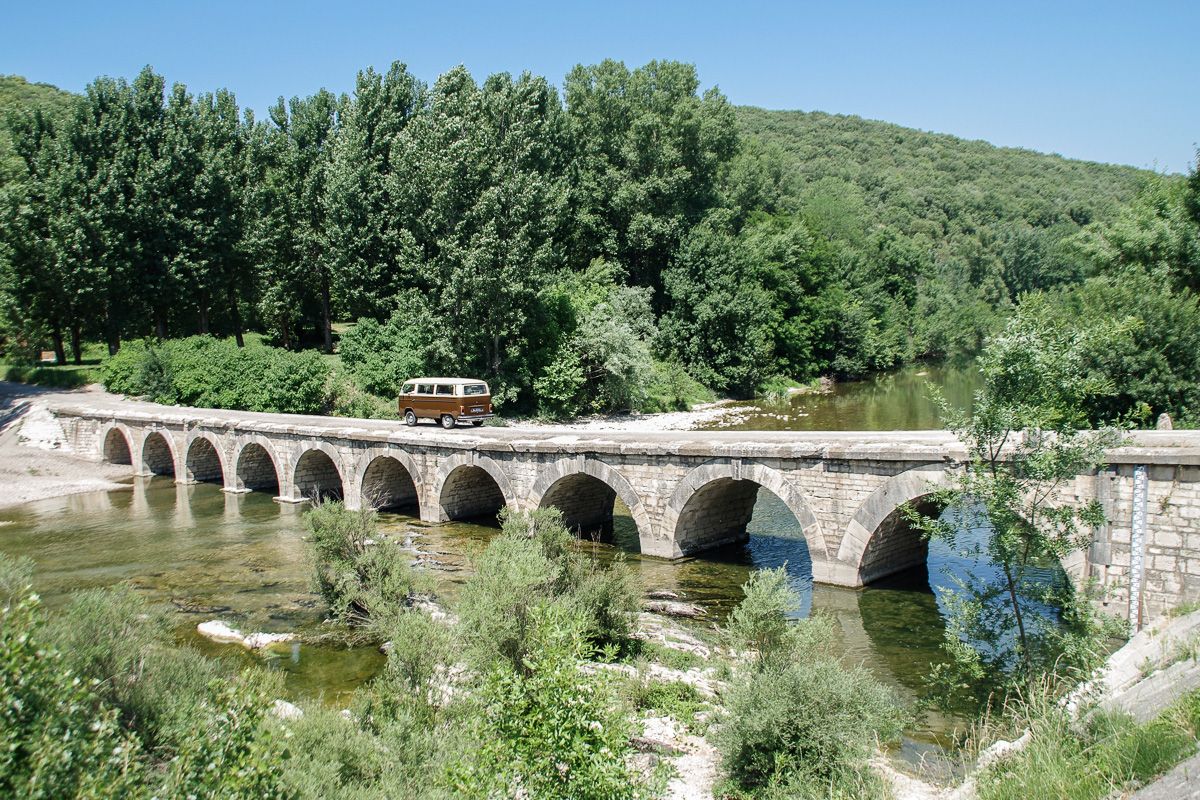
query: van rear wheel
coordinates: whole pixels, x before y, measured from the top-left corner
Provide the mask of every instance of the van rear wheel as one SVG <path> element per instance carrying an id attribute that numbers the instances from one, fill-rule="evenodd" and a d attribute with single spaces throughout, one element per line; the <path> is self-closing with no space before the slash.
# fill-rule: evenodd
<path id="1" fill-rule="evenodd" d="M 410 409 L 405 411 L 404 418 L 405 424 L 408 426 L 414 426 L 417 424 L 418 420 L 413 410 Z"/>
<path id="2" fill-rule="evenodd" d="M 456 425 L 456 420 L 454 416 L 447 414 L 441 416 L 441 424 L 444 429 L 453 429 Z"/>
<path id="3" fill-rule="evenodd" d="M 470 423 L 477 428 L 483 424 L 483 420 L 474 420 Z"/>

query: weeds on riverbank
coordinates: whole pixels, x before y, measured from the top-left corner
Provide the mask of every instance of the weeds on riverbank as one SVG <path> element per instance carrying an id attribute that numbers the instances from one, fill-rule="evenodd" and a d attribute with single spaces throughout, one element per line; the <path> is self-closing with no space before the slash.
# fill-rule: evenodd
<path id="1" fill-rule="evenodd" d="M 1098 712 L 1079 720 L 1074 718 L 1048 691 L 1027 693 L 1010 699 L 1004 709 L 1004 725 L 1010 730 L 1028 730 L 1028 741 L 1022 749 L 984 769 L 977 779 L 978 800 L 1023 800 L 1034 797 L 1054 797 L 1066 800 L 1098 800 L 1129 791 L 1147 783 L 1196 752 L 1200 733 L 1200 690 L 1189 693 L 1146 724 L 1139 724 L 1126 714 Z"/>
<path id="2" fill-rule="evenodd" d="M 370 509 L 350 511 L 340 502 L 327 501 L 317 504 L 305 514 L 305 519 L 314 568 L 314 586 L 328 604 L 333 618 L 347 624 L 363 625 L 373 621 L 378 624 L 408 606 L 414 595 L 425 584 L 410 566 L 411 556 L 397 544 L 381 536 L 376 528 L 376 513 Z"/>

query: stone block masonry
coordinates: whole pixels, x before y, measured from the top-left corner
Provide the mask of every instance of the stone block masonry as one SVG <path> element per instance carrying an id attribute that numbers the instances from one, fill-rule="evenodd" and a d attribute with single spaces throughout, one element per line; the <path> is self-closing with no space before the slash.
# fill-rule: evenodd
<path id="1" fill-rule="evenodd" d="M 779 497 L 797 517 L 809 546 L 815 582 L 855 587 L 923 561 L 926 547 L 896 511 L 906 503 L 919 504 L 957 468 L 964 455 L 953 436 L 943 431 L 881 432 L 683 432 L 623 433 L 544 429 L 412 429 L 390 422 L 178 408 L 108 399 L 51 405 L 74 450 L 98 459 L 130 464 L 135 473 L 173 475 L 180 483 L 215 479 L 229 492 L 266 490 L 291 503 L 319 496 L 341 496 L 349 507 L 416 505 L 423 520 L 437 521 L 547 506 L 559 507 L 570 526 L 585 532 L 610 524 L 616 497 L 630 509 L 644 554 L 673 559 L 745 537 L 757 491 L 762 487 Z M 1109 522 L 1093 532 L 1091 545 L 1066 560 L 1063 567 L 1078 582 L 1094 579 L 1103 587 L 1108 610 L 1143 625 L 1183 602 L 1200 601 L 1200 432 L 1134 432 L 1130 445 L 1111 451 L 1107 470 L 1078 477 L 1064 499 L 1069 502 L 1101 501 Z M 1145 467 L 1146 535 L 1133 538 L 1135 469 Z M 1133 567 L 1140 566 L 1135 593 L 1130 590 Z"/>

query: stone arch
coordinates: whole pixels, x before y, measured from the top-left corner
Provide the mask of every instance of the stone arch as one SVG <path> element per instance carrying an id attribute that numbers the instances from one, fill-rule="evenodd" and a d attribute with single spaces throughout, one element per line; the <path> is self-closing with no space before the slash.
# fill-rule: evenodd
<path id="1" fill-rule="evenodd" d="M 560 509 L 569 528 L 581 533 L 589 533 L 611 529 L 615 497 L 619 497 L 629 510 L 638 530 L 639 538 L 644 547 L 652 541 L 653 533 L 648 514 L 641 498 L 623 474 L 611 465 L 594 458 L 580 457 L 559 460 L 542 470 L 531 489 L 530 504 L 538 508 L 552 506 Z"/>
<path id="2" fill-rule="evenodd" d="M 307 499 L 318 500 L 335 499 L 340 500 L 345 497 L 345 488 L 341 470 L 338 465 L 339 455 L 335 449 L 323 442 L 315 442 L 302 451 L 292 467 L 292 500 L 299 502 Z"/>
<path id="3" fill-rule="evenodd" d="M 416 506 L 420 510 L 420 473 L 414 459 L 405 451 L 372 447 L 360 459 L 358 473 L 362 475 L 360 486 L 360 496 L 362 504 L 382 509 Z"/>
<path id="4" fill-rule="evenodd" d="M 228 490 L 236 492 L 246 492 L 254 490 L 269 490 L 276 494 L 281 494 L 283 474 L 279 468 L 280 461 L 271 442 L 263 437 L 255 437 L 243 443 L 233 460 L 234 468 L 233 479 Z"/>
<path id="5" fill-rule="evenodd" d="M 186 482 L 190 483 L 201 482 L 212 482 L 224 484 L 226 468 L 219 441 L 208 434 L 198 433 L 187 444 L 184 469 Z"/>
<path id="6" fill-rule="evenodd" d="M 772 492 L 787 506 L 801 526 L 813 564 L 814 581 L 826 581 L 825 570 L 828 558 L 821 527 L 805 495 L 779 471 L 759 462 L 736 460 L 706 463 L 693 469 L 680 483 L 670 499 L 664 520 L 663 533 L 671 538 L 667 543 L 673 558 L 731 542 L 744 540 L 760 487 Z"/>
<path id="7" fill-rule="evenodd" d="M 129 430 L 122 425 L 114 423 L 106 429 L 101 439 L 101 454 L 104 461 L 116 464 L 133 465 L 132 450 L 132 443 L 133 439 Z"/>
<path id="8" fill-rule="evenodd" d="M 429 501 L 432 508 L 437 508 L 438 522 L 493 514 L 506 507 L 515 510 L 517 506 L 510 479 L 499 465 L 490 458 L 471 452 L 451 456 L 441 461 Z"/>
<path id="9" fill-rule="evenodd" d="M 147 475 L 168 475 L 172 476 L 176 475 L 174 451 L 168 435 L 165 431 L 151 430 L 146 435 L 142 442 L 141 449 L 141 473 Z"/>
<path id="10" fill-rule="evenodd" d="M 925 563 L 928 555 L 928 542 L 911 528 L 901 512 L 902 505 L 909 504 L 921 512 L 931 514 L 938 511 L 930 497 L 936 490 L 946 485 L 947 470 L 934 465 L 924 465 L 907 470 L 891 477 L 860 504 L 842 535 L 837 555 L 837 561 L 854 572 L 846 576 L 850 585 L 862 585 Z"/>

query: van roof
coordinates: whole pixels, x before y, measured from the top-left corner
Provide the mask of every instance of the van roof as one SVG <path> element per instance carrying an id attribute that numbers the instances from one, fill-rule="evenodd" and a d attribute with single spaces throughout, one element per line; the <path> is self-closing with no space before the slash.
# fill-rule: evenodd
<path id="1" fill-rule="evenodd" d="M 461 385 L 466 384 L 486 384 L 486 382 L 480 379 L 451 378 L 449 377 L 419 377 L 406 380 L 404 383 L 435 383 Z"/>

